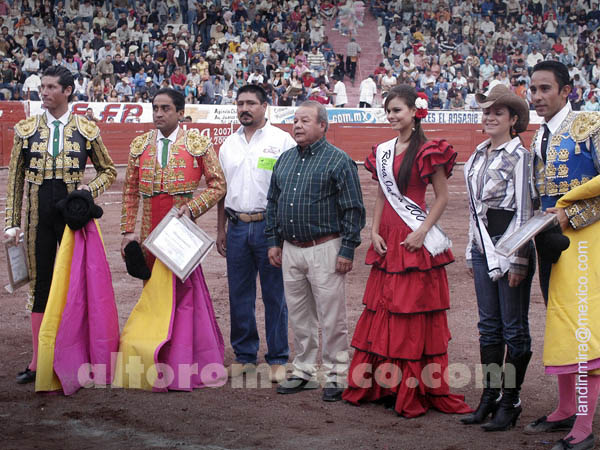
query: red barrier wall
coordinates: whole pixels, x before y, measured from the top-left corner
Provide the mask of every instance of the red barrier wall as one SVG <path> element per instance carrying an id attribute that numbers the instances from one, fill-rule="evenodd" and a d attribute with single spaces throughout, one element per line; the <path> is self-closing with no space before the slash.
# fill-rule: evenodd
<path id="1" fill-rule="evenodd" d="M 396 135 L 387 124 L 331 124 L 327 133 L 327 137 L 330 142 L 347 152 L 356 161 L 363 161 L 370 152 L 373 145 L 389 140 Z M 424 124 L 425 133 L 429 139 L 445 139 L 452 144 L 458 154 L 457 162 L 465 162 L 474 149 L 485 137 L 481 132 L 481 125 L 465 124 L 446 125 L 436 124 Z M 134 137 L 152 129 L 153 124 L 149 123 L 141 124 L 117 124 L 99 123 L 102 138 L 116 164 L 126 164 L 130 142 Z M 8 166 L 14 133 L 12 124 L 24 117 L 16 118 L 7 123 L 2 115 L 0 119 L 0 161 L 2 166 Z M 189 127 L 197 128 L 212 139 L 214 145 L 217 150 L 225 139 L 238 126 L 207 124 L 185 124 Z M 539 125 L 530 125 L 529 130 L 522 135 L 527 148 L 531 140 L 533 133 Z M 276 125 L 291 133 L 291 125 Z"/>

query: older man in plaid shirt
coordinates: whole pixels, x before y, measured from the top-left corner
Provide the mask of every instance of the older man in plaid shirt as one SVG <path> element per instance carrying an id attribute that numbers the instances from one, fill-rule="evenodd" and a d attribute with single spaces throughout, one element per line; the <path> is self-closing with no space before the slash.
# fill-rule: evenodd
<path id="1" fill-rule="evenodd" d="M 326 383 L 323 394 L 323 401 L 340 401 L 347 372 L 348 348 L 344 283 L 346 273 L 352 269 L 354 250 L 360 243 L 360 230 L 365 226 L 365 212 L 356 165 L 346 153 L 327 142 L 325 135 L 328 126 L 327 111 L 319 102 L 307 101 L 297 110 L 294 118 L 293 135 L 298 145 L 281 155 L 274 167 L 269 191 L 265 232 L 269 241 L 269 261 L 276 267 L 282 266 L 285 293 L 289 314 L 289 321 L 294 332 L 296 356 L 293 363 L 293 374 L 278 386 L 278 394 L 289 394 L 318 387 L 315 381 L 318 347 L 318 331 L 320 322 L 323 338 L 322 357 Z"/>

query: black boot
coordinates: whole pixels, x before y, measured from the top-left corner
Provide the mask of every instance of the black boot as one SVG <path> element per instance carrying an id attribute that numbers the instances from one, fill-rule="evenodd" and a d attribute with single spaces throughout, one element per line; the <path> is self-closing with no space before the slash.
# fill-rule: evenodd
<path id="1" fill-rule="evenodd" d="M 508 355 L 506 362 L 507 367 L 510 363 L 514 368 L 514 386 L 510 386 L 512 380 L 506 378 L 507 369 L 505 366 L 505 373 L 504 386 L 498 410 L 490 422 L 481 426 L 486 431 L 505 431 L 515 426 L 516 422 L 522 411 L 521 402 L 519 397 L 520 391 L 531 356 L 531 352 L 527 352 L 515 358 Z"/>
<path id="2" fill-rule="evenodd" d="M 483 374 L 483 384 L 484 388 L 479 405 L 474 412 L 460 419 L 463 424 L 479 424 L 484 422 L 490 414 L 494 415 L 499 405 L 502 365 L 504 358 L 504 344 L 480 347 L 480 351 Z"/>

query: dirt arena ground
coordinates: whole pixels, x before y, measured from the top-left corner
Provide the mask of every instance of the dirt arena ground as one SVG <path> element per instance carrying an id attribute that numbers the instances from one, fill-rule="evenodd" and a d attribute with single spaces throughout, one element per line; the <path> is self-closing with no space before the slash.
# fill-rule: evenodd
<path id="1" fill-rule="evenodd" d="M 433 411 L 420 418 L 406 420 L 380 405 L 352 406 L 343 402 L 323 403 L 320 390 L 285 396 L 277 395 L 274 387 L 242 388 L 232 386 L 231 382 L 220 388 L 208 388 L 188 393 L 173 392 L 164 394 L 118 389 L 83 389 L 71 397 L 34 394 L 33 385 L 16 385 L 13 378 L 29 361 L 31 344 L 29 318 L 25 310 L 25 288 L 10 296 L 2 288 L 0 324 L 0 420 L 1 449 L 247 449 L 447 449 L 549 449 L 562 434 L 528 436 L 522 433 L 523 425 L 551 411 L 556 402 L 555 378 L 544 375 L 541 360 L 545 310 L 536 280 L 532 290 L 530 320 L 534 354 L 522 393 L 523 413 L 515 429 L 504 433 L 485 433 L 478 426 L 466 427 L 458 422 L 459 416 L 446 415 Z M 469 369 L 471 381 L 453 391 L 465 395 L 468 403 L 476 407 L 481 392 L 475 384 L 475 366 L 478 362 L 477 312 L 473 284 L 465 268 L 464 255 L 468 225 L 467 203 L 461 165 L 450 180 L 450 203 L 441 220 L 442 227 L 453 240 L 456 262 L 447 267 L 452 303 L 448 316 L 453 338 L 450 345 L 450 363 L 463 363 Z M 119 254 L 119 225 L 124 168 L 120 168 L 118 181 L 99 200 L 105 214 L 100 221 L 110 262 L 121 327 L 138 299 L 142 284 L 129 277 Z M 351 333 L 362 310 L 361 299 L 370 268 L 363 263 L 369 243 L 371 216 L 376 188 L 368 173 L 360 166 L 361 180 L 369 217 L 362 233 L 363 243 L 357 251 L 354 269 L 347 278 L 347 297 L 349 328 Z M 233 361 L 233 353 L 229 344 L 229 312 L 225 260 L 214 250 L 203 265 L 218 321 L 226 341 L 226 365 Z M 198 223 L 215 238 L 216 234 L 216 212 L 213 208 Z M 259 357 L 265 354 L 262 304 L 258 299 L 257 309 L 263 341 Z M 7 283 L 5 257 L 2 251 L 0 277 L 2 287 Z M 0 209 L 4 212 L 5 190 L 0 187 Z M 6 186 L 7 170 L 1 170 L 0 186 Z M 595 434 L 600 434 L 600 426 L 596 420 Z"/>

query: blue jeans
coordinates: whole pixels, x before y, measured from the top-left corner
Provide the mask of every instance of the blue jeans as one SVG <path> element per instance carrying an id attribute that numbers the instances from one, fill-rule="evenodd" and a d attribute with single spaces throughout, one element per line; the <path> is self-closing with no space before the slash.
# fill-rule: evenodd
<path id="1" fill-rule="evenodd" d="M 288 361 L 289 351 L 287 329 L 288 331 L 288 313 L 284 293 L 282 273 L 281 269 L 270 265 L 268 258 L 268 243 L 264 232 L 265 220 L 247 223 L 239 221 L 235 224 L 229 221 L 227 236 L 227 265 L 230 305 L 231 343 L 236 356 L 236 361 L 240 363 L 256 363 L 259 346 L 259 339 L 255 314 L 257 272 L 259 274 L 265 313 L 265 327 L 268 353 L 264 356 L 268 364 L 284 364 Z"/>
<path id="2" fill-rule="evenodd" d="M 509 287 L 508 274 L 497 281 L 492 281 L 488 274 L 488 268 L 486 258 L 475 246 L 472 251 L 472 261 L 479 316 L 478 328 L 480 335 L 480 347 L 491 345 L 506 344 L 508 348 L 508 354 L 515 358 L 531 350 L 531 339 L 529 331 L 528 315 L 530 300 L 531 285 L 535 269 L 535 253 L 531 243 L 528 273 L 518 286 L 513 288 Z"/>

